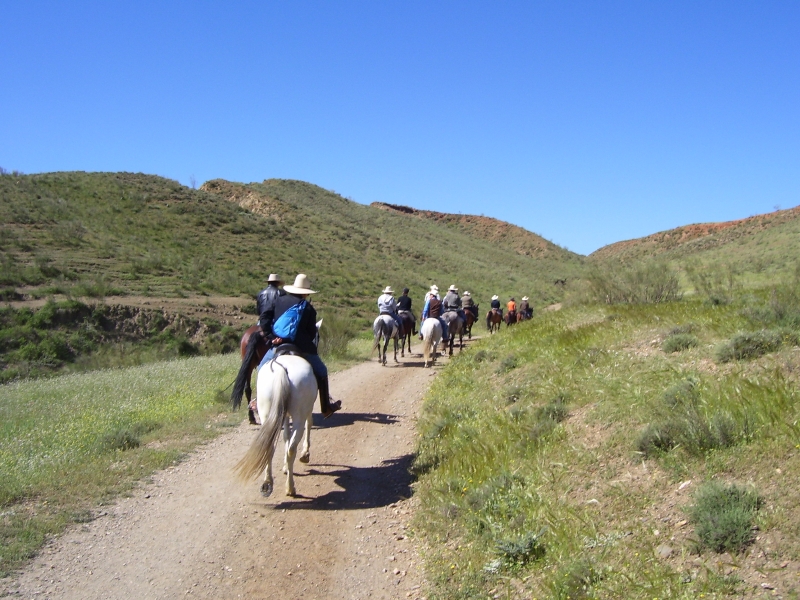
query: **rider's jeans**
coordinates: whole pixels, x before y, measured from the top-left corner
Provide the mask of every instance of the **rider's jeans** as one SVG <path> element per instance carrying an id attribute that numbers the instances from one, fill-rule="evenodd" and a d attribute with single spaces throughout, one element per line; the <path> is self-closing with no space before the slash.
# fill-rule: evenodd
<path id="1" fill-rule="evenodd" d="M 302 357 L 310 364 L 315 375 L 322 378 L 328 377 L 328 372 L 326 366 L 318 355 L 310 354 L 303 354 Z M 266 354 L 264 360 L 265 361 L 271 360 L 274 355 L 274 348 L 271 348 Z"/>

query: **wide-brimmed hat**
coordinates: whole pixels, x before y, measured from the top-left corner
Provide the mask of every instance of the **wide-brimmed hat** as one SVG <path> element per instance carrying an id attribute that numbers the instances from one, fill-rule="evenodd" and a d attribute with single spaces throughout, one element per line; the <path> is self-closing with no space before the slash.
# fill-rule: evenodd
<path id="1" fill-rule="evenodd" d="M 467 296 L 471 296 L 470 292 L 469 291 L 465 291 L 463 295 Z"/>
<path id="2" fill-rule="evenodd" d="M 439 289 L 437 285 L 433 284 L 432 286 L 431 284 L 430 291 L 433 292 L 437 292 L 438 294 Z"/>
<path id="3" fill-rule="evenodd" d="M 458 290 L 458 289 L 453 283 L 448 289 L 448 291 L 452 291 L 457 292 Z"/>
<path id="4" fill-rule="evenodd" d="M 283 281 L 281 280 L 277 274 L 271 273 L 273 274 L 270 274 L 267 280 L 268 283 L 277 283 L 278 285 L 282 285 Z"/>
<path id="5" fill-rule="evenodd" d="M 285 285 L 283 289 L 287 292 L 294 294 L 313 294 L 318 292 L 311 289 L 311 283 L 306 274 L 297 274 L 293 285 Z"/>
<path id="6" fill-rule="evenodd" d="M 522 301 L 527 301 L 529 298 L 527 296 L 523 296 L 522 299 Z"/>
<path id="7" fill-rule="evenodd" d="M 500 298 L 496 295 L 493 295 L 491 299 L 493 300 L 497 300 Z"/>
<path id="8" fill-rule="evenodd" d="M 382 293 L 385 294 L 393 294 L 394 292 L 391 286 L 386 286 Z"/>

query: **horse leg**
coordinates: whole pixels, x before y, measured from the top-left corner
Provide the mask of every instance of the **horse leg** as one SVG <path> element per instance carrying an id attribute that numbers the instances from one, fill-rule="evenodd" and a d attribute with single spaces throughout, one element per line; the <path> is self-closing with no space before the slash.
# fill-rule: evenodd
<path id="1" fill-rule="evenodd" d="M 300 463 L 309 463 L 310 457 L 310 437 L 312 426 L 312 420 L 310 417 L 305 420 L 305 433 L 303 438 L 302 449 L 299 459 Z"/>
<path id="2" fill-rule="evenodd" d="M 293 423 L 291 437 L 287 440 L 285 454 L 285 462 L 287 467 L 286 496 L 296 496 L 296 489 L 294 484 L 293 473 L 294 462 L 297 454 L 297 446 L 299 445 L 303 430 L 304 423 Z"/>
<path id="3" fill-rule="evenodd" d="M 397 357 L 398 349 L 398 341 L 397 337 L 393 337 L 394 358 L 394 362 L 397 363 L 399 362 Z"/>
<path id="4" fill-rule="evenodd" d="M 268 497 L 272 494 L 273 488 L 272 461 L 271 458 L 267 465 L 265 472 L 265 478 L 262 484 L 261 489 L 261 493 L 263 497 Z"/>

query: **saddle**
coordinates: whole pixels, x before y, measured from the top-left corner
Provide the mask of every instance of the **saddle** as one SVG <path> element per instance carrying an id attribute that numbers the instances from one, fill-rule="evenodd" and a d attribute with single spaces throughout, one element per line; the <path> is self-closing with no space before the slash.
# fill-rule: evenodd
<path id="1" fill-rule="evenodd" d="M 273 359 L 277 358 L 284 355 L 292 355 L 303 356 L 300 350 L 295 344 L 289 343 L 284 343 L 275 347 L 274 350 Z"/>

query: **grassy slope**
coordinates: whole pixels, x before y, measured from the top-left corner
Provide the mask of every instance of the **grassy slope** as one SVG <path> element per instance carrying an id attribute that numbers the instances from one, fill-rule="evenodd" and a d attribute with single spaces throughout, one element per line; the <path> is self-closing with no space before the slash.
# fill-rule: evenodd
<path id="1" fill-rule="evenodd" d="M 156 176 L 122 173 L 53 173 L 37 175 L 0 177 L 0 234 L 0 259 L 7 298 L 17 287 L 43 294 L 70 290 L 76 295 L 104 295 L 112 291 L 159 296 L 181 295 L 189 292 L 250 295 L 262 288 L 265 273 L 276 271 L 287 277 L 296 272 L 308 272 L 320 293 L 316 301 L 365 317 L 373 313 L 373 305 L 383 286 L 410 287 L 415 298 L 420 298 L 432 281 L 445 287 L 454 282 L 462 289 L 472 289 L 480 303 L 492 295 L 530 295 L 538 305 L 559 300 L 561 291 L 552 285 L 553 277 L 571 277 L 580 270 L 580 257 L 562 250 L 539 260 L 434 221 L 421 221 L 355 203 L 311 184 L 276 179 L 245 186 L 216 180 L 196 191 Z M 251 200 L 244 203 L 257 213 L 238 205 L 244 196 Z"/>
<path id="2" fill-rule="evenodd" d="M 683 264 L 689 260 L 697 261 L 709 267 L 722 265 L 731 266 L 736 272 L 747 274 L 748 280 L 766 282 L 790 268 L 794 257 L 800 256 L 800 206 L 737 221 L 684 226 L 638 239 L 619 242 L 604 247 L 591 254 L 589 258 L 591 262 L 623 261 L 627 262 L 659 258 L 678 264 Z"/>
<path id="3" fill-rule="evenodd" d="M 319 187 L 299 181 L 271 180 L 244 186 L 216 180 L 203 185 L 261 214 L 273 216 L 281 224 L 284 217 L 275 212 L 289 206 L 298 217 L 297 232 L 308 248 L 302 256 L 326 258 L 318 276 L 336 298 L 333 302 L 362 304 L 371 307 L 384 285 L 391 284 L 396 288 L 410 287 L 412 298 L 419 298 L 433 282 L 441 288 L 455 284 L 462 290 L 470 290 L 478 302 L 486 302 L 495 293 L 504 297 L 528 295 L 540 306 L 561 299 L 561 291 L 551 284 L 554 278 L 574 276 L 582 270 L 582 258 L 547 242 L 548 252 L 543 256 L 519 253 L 516 248 L 476 234 L 472 229 L 452 226 L 448 220 L 421 220 L 408 215 L 357 204 Z M 281 272 L 292 272 L 296 262 Z M 513 227 L 498 221 L 491 220 L 500 226 Z M 274 259 L 286 261 L 279 253 Z M 530 238 L 542 239 L 525 231 Z"/>

